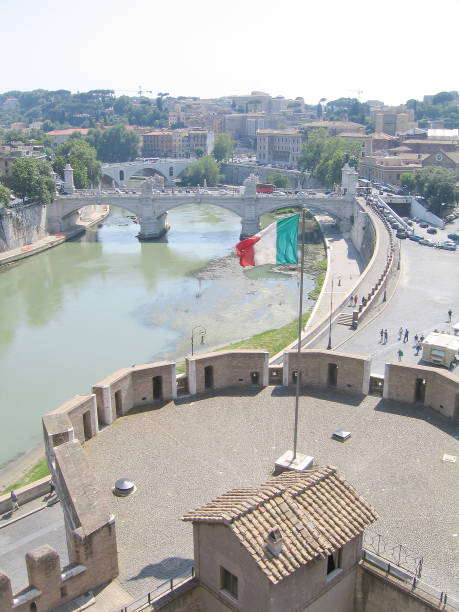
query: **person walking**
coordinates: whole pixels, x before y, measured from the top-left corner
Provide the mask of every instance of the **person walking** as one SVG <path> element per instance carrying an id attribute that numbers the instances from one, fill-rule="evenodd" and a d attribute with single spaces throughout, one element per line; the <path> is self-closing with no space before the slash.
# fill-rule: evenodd
<path id="1" fill-rule="evenodd" d="M 384 331 L 382 328 L 380 331 L 380 342 L 382 345 L 384 338 Z"/>
<path id="2" fill-rule="evenodd" d="M 421 344 L 419 341 L 416 345 L 416 351 L 415 355 L 418 356 L 421 349 Z"/>
<path id="3" fill-rule="evenodd" d="M 358 301 L 358 297 L 356 294 L 354 297 L 354 307 L 356 307 Z"/>
<path id="4" fill-rule="evenodd" d="M 418 344 L 419 338 L 418 334 L 417 334 L 414 336 L 414 340 L 415 346 Z"/>
<path id="5" fill-rule="evenodd" d="M 452 311 L 450 308 L 448 311 L 449 322 L 451 322 L 452 318 Z"/>
<path id="6" fill-rule="evenodd" d="M 403 355 L 403 352 L 400 348 L 397 352 L 398 358 L 399 363 L 402 359 Z"/>
<path id="7" fill-rule="evenodd" d="M 409 332 L 407 328 L 405 331 L 403 342 L 408 342 L 409 336 Z"/>
<path id="8" fill-rule="evenodd" d="M 350 297 L 350 300 L 348 306 L 351 307 L 354 305 L 354 298 L 352 294 Z"/>
<path id="9" fill-rule="evenodd" d="M 14 512 L 17 510 L 19 510 L 18 499 L 16 494 L 14 490 L 11 490 L 10 494 L 10 498 L 12 507 L 12 512 Z"/>
<path id="10" fill-rule="evenodd" d="M 401 326 L 399 329 L 399 336 L 398 340 L 400 341 L 402 338 L 403 333 L 403 329 Z"/>
<path id="11" fill-rule="evenodd" d="M 424 336 L 422 333 L 419 339 L 419 341 L 421 344 L 424 340 Z"/>
<path id="12" fill-rule="evenodd" d="M 386 328 L 384 331 L 384 344 L 387 344 L 388 338 L 388 333 Z"/>

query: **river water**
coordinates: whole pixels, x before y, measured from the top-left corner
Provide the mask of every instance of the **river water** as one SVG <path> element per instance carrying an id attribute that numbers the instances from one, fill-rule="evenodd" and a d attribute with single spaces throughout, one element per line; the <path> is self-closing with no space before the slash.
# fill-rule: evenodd
<path id="1" fill-rule="evenodd" d="M 118 368 L 164 359 L 181 359 L 191 351 L 191 329 L 201 324 L 206 330 L 203 346 L 196 337 L 196 351 L 208 350 L 286 323 L 297 316 L 297 276 L 294 270 L 288 269 L 283 273 L 274 272 L 265 266 L 255 269 L 241 269 L 233 247 L 239 239 L 240 219 L 232 213 L 218 207 L 194 204 L 169 211 L 168 218 L 171 229 L 163 241 L 140 243 L 136 237 L 140 227 L 123 211 L 114 207 L 102 226 L 90 230 L 81 238 L 46 251 L 0 271 L 0 361 L 1 383 L 0 469 L 42 441 L 41 416 L 77 394 L 90 393 L 92 385 Z M 313 281 L 305 277 L 305 294 L 313 287 Z"/>

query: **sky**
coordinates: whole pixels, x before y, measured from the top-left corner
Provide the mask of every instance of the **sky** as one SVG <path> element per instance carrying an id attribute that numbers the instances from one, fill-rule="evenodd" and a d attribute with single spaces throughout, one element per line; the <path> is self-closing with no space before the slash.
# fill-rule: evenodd
<path id="1" fill-rule="evenodd" d="M 359 97 L 361 101 L 377 99 L 389 104 L 400 104 L 411 98 L 421 99 L 426 94 L 459 89 L 457 64 L 459 57 L 457 26 L 459 19 L 459 0 L 288 0 L 164 0 L 0 0 L 0 28 L 3 56 L 0 72 L 0 91 L 43 89 L 67 89 L 73 92 L 94 89 L 114 89 L 117 95 L 136 95 L 139 87 L 155 96 L 159 91 L 175 96 L 197 96 L 202 98 L 247 94 L 254 90 L 291 98 L 302 96 L 308 104 L 316 104 L 320 98 Z"/>

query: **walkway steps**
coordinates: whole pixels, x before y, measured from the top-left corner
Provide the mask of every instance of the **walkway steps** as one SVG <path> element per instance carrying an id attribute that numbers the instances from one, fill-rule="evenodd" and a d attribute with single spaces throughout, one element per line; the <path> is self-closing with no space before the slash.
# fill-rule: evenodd
<path id="1" fill-rule="evenodd" d="M 352 326 L 353 320 L 353 316 L 351 312 L 351 314 L 345 313 L 341 313 L 338 318 L 337 320 L 337 324 L 345 325 L 348 326 Z"/>

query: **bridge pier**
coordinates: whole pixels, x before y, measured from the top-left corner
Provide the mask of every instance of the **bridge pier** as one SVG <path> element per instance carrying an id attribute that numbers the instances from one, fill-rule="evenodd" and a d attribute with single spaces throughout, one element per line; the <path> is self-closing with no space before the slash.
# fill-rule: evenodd
<path id="1" fill-rule="evenodd" d="M 260 231 L 260 226 L 259 217 L 253 219 L 241 219 L 241 229 L 240 240 L 250 237 L 256 234 Z"/>
<path id="2" fill-rule="evenodd" d="M 140 231 L 138 235 L 139 240 L 144 241 L 153 240 L 159 238 L 167 232 L 169 228 L 167 221 L 167 213 L 164 213 L 158 217 L 139 217 Z"/>

